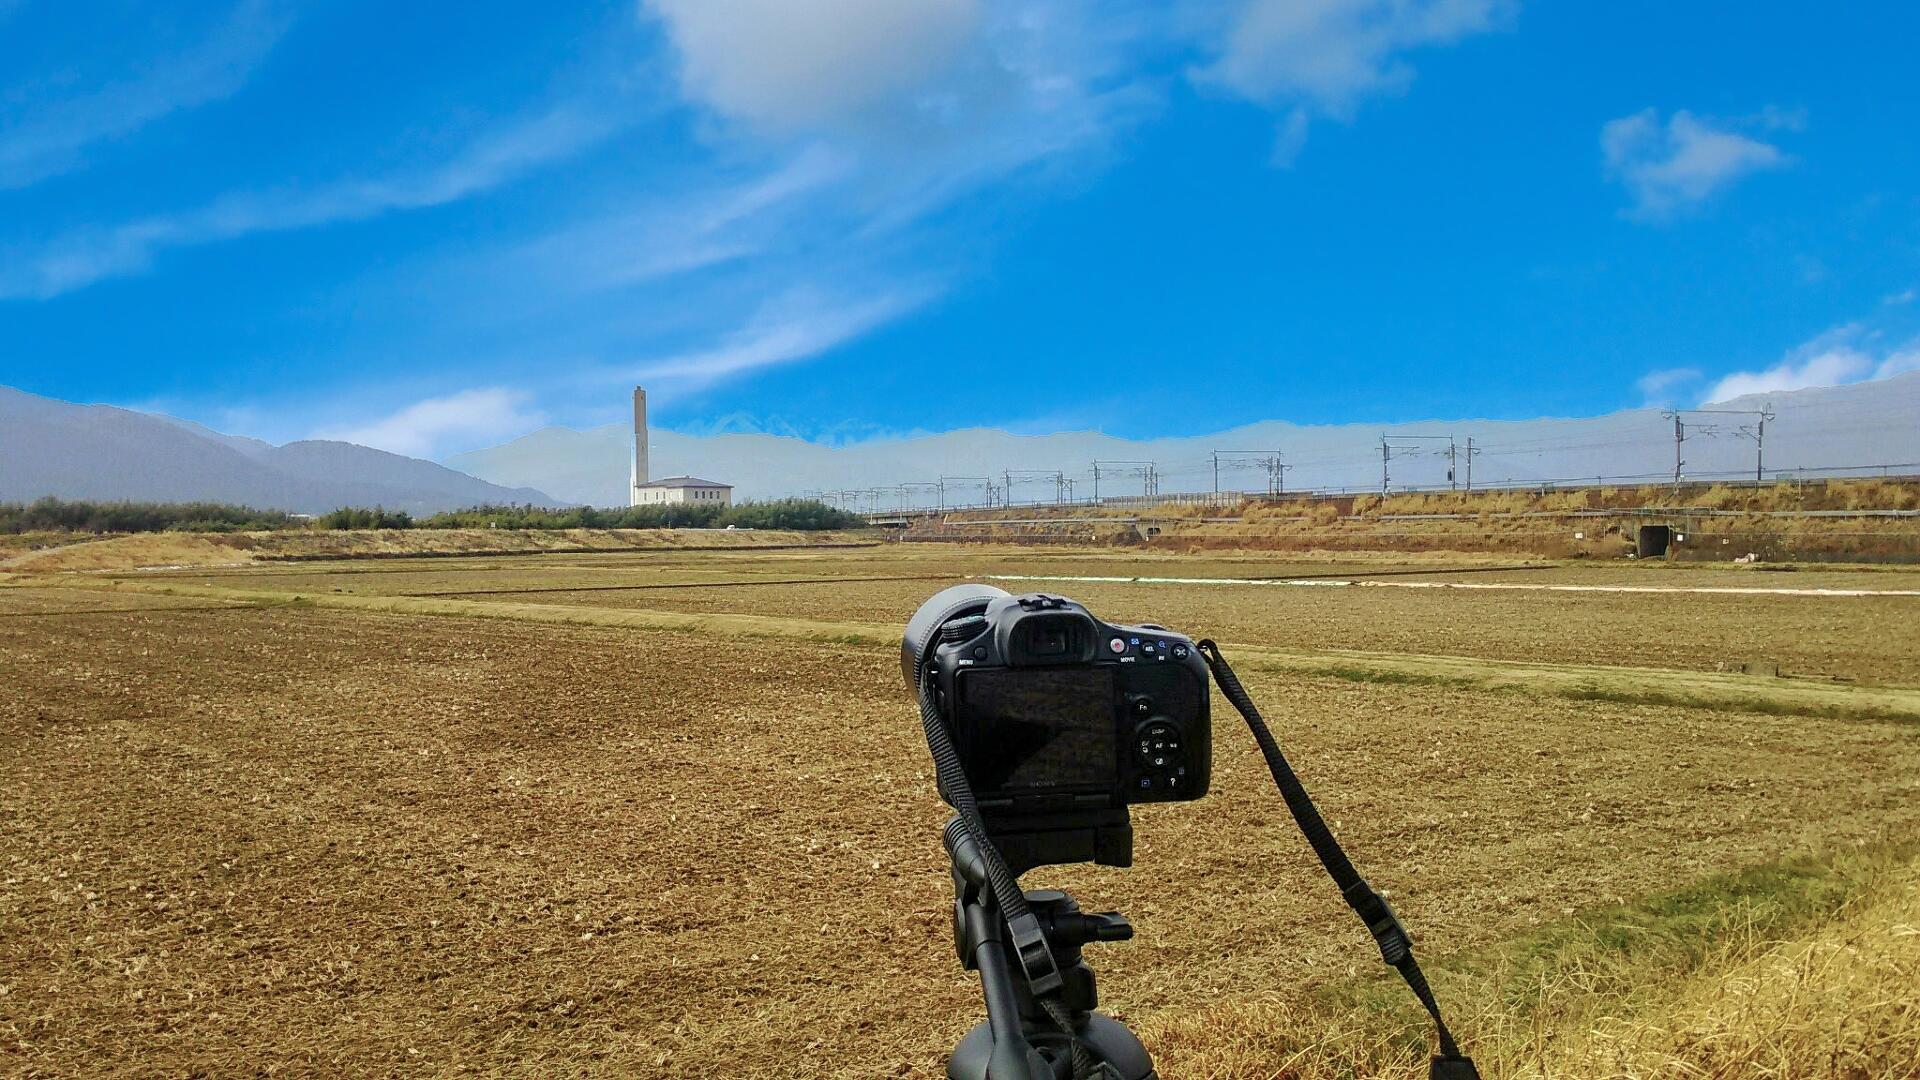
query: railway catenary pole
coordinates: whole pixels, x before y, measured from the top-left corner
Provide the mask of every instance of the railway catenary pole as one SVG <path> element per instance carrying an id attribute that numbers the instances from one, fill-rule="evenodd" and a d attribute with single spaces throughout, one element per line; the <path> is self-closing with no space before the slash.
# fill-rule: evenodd
<path id="1" fill-rule="evenodd" d="M 1756 418 L 1751 425 L 1743 424 L 1733 433 L 1739 437 L 1752 439 L 1756 446 L 1756 482 L 1764 482 L 1764 439 L 1766 422 L 1776 418 L 1768 403 L 1757 410 L 1720 409 L 1670 410 L 1662 414 L 1674 421 L 1675 449 L 1674 485 L 1679 486 L 1682 478 L 1682 445 L 1689 436 L 1686 416 L 1742 416 Z M 1693 425 L 1695 433 L 1713 436 L 1718 428 L 1710 421 Z"/>
<path id="2" fill-rule="evenodd" d="M 1764 440 L 1767 422 L 1775 418 L 1769 404 L 1763 404 L 1762 409 L 1755 413 L 1756 421 L 1753 426 L 1743 425 L 1736 433 L 1741 437 L 1750 438 L 1756 443 L 1756 466 L 1755 475 L 1756 483 L 1764 483 Z"/>
<path id="3" fill-rule="evenodd" d="M 1450 488 L 1454 486 L 1455 476 L 1454 462 L 1457 456 L 1457 444 L 1455 435 L 1394 434 L 1382 433 L 1381 438 L 1382 464 L 1382 495 L 1388 494 L 1390 479 L 1388 466 L 1395 443 L 1400 444 L 1399 449 L 1417 452 L 1415 447 L 1407 444 L 1418 442 L 1447 442 L 1447 448 L 1439 452 L 1449 459 L 1448 477 Z"/>
<path id="4" fill-rule="evenodd" d="M 1158 494 L 1158 480 L 1156 462 L 1141 460 L 1097 460 L 1092 463 L 1094 486 L 1094 502 L 1099 502 L 1099 488 L 1102 466 L 1119 466 L 1124 468 L 1118 469 L 1108 469 L 1109 473 L 1136 473 L 1143 477 L 1143 496 L 1150 497 Z"/>
<path id="5" fill-rule="evenodd" d="M 1284 472 L 1293 467 L 1283 462 L 1283 452 L 1279 450 L 1211 450 L 1214 481 L 1213 491 L 1217 496 L 1221 491 L 1219 476 L 1221 457 L 1255 457 L 1254 465 L 1263 469 L 1267 476 L 1267 493 L 1271 495 L 1284 494 Z"/>
<path id="6" fill-rule="evenodd" d="M 1673 483 L 1676 488 L 1680 485 L 1684 463 L 1682 455 L 1682 446 L 1686 438 L 1684 416 L 1676 410 L 1662 414 L 1673 421 L 1674 441 L 1674 458 Z"/>

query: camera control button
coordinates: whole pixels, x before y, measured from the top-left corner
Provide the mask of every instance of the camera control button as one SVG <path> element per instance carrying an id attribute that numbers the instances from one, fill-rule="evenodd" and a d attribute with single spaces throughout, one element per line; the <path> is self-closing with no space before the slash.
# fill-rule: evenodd
<path id="1" fill-rule="evenodd" d="M 1177 659 L 1185 659 L 1189 654 L 1189 650 L 1187 646 L 1183 644 L 1178 644 L 1173 647 L 1172 652 L 1173 656 Z"/>
<path id="2" fill-rule="evenodd" d="M 1109 640 L 1108 646 L 1110 651 L 1115 654 L 1122 654 L 1126 652 L 1128 647 L 1126 641 L 1119 637 L 1115 637 Z"/>
<path id="3" fill-rule="evenodd" d="M 1178 763 L 1182 748 L 1181 736 L 1177 727 L 1166 720 L 1154 720 L 1141 726 L 1136 735 L 1136 747 L 1140 760 L 1157 769 Z"/>

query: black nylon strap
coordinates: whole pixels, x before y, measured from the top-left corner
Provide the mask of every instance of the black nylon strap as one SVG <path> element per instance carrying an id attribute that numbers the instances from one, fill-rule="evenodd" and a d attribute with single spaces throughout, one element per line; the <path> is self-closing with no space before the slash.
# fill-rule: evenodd
<path id="1" fill-rule="evenodd" d="M 932 671 L 922 670 L 918 690 L 923 726 L 938 778 L 953 799 L 957 817 L 972 840 L 987 869 L 990 887 L 1008 926 L 1010 943 L 1016 945 L 1016 959 L 1021 963 L 1035 999 L 1063 1033 L 1070 1049 L 1073 1080 L 1090 1080 L 1098 1076 L 1093 1059 L 1076 1034 L 1070 1015 L 1058 1000 L 1062 982 L 1057 963 L 1016 879 L 991 841 L 960 759 L 934 698 Z"/>
<path id="2" fill-rule="evenodd" d="M 1212 639 L 1199 641 L 1198 646 L 1222 692 L 1247 721 L 1292 816 L 1348 904 L 1363 921 L 1379 947 L 1384 961 L 1399 972 L 1434 1021 L 1441 1053 L 1432 1060 L 1431 1076 L 1451 1080 L 1478 1079 L 1477 1069 L 1461 1051 L 1443 1019 L 1437 1000 L 1412 953 L 1411 937 L 1390 906 L 1357 872 L 1291 767 L 1252 700 Z"/>

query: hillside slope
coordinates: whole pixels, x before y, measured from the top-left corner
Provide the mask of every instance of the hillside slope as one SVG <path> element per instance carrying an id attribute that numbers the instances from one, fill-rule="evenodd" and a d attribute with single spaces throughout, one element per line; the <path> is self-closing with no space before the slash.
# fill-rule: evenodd
<path id="1" fill-rule="evenodd" d="M 422 514 L 485 503 L 555 503 L 538 489 L 502 487 L 433 463 L 342 442 L 306 441 L 279 446 L 226 436 L 166 418 L 108 406 L 77 405 L 0 387 L 0 501 L 28 501 L 48 495 L 75 500 L 213 501 L 316 514 L 344 505 L 383 506 Z"/>

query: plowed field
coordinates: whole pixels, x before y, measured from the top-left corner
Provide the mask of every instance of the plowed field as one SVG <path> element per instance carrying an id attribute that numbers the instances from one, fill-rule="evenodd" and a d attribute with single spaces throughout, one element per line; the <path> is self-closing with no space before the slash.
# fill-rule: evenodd
<path id="1" fill-rule="evenodd" d="M 929 764 L 891 649 L 760 637 L 315 609 L 290 596 L 341 590 L 895 623 L 943 583 L 966 576 L 1152 566 L 1070 553 L 886 548 L 875 552 L 591 555 L 417 566 L 338 564 L 138 578 L 142 589 L 189 581 L 288 596 L 249 602 L 47 585 L 0 587 L 0 1067 L 6 1075 L 444 1073 L 667 1076 L 939 1076 L 944 1052 L 981 1014 L 976 984 L 953 960 L 947 925 L 950 895 Z M 1912 835 L 1920 829 L 1920 729 L 1908 721 L 1847 720 L 1278 673 L 1247 662 L 1242 673 L 1363 872 L 1391 894 L 1431 958 L 1471 952 L 1718 873 Z M 1920 680 L 1920 599 L 1690 598 L 1339 588 L 1062 585 L 1099 611 L 1259 645 L 1694 668 L 1762 652 L 1795 667 L 1895 685 Z M 1379 960 L 1297 835 L 1238 719 L 1219 706 L 1215 793 L 1197 803 L 1136 811 L 1136 867 L 1040 869 L 1025 883 L 1070 888 L 1089 909 L 1125 911 L 1139 937 L 1090 949 L 1106 1009 L 1150 1032 L 1251 997 L 1284 1001 L 1372 973 Z M 1163 1076 L 1208 1057 L 1184 1033 L 1161 1053 Z M 1182 574 L 1245 573 L 1246 562 L 1195 557 Z M 769 584 L 818 577 L 910 579 Z"/>

